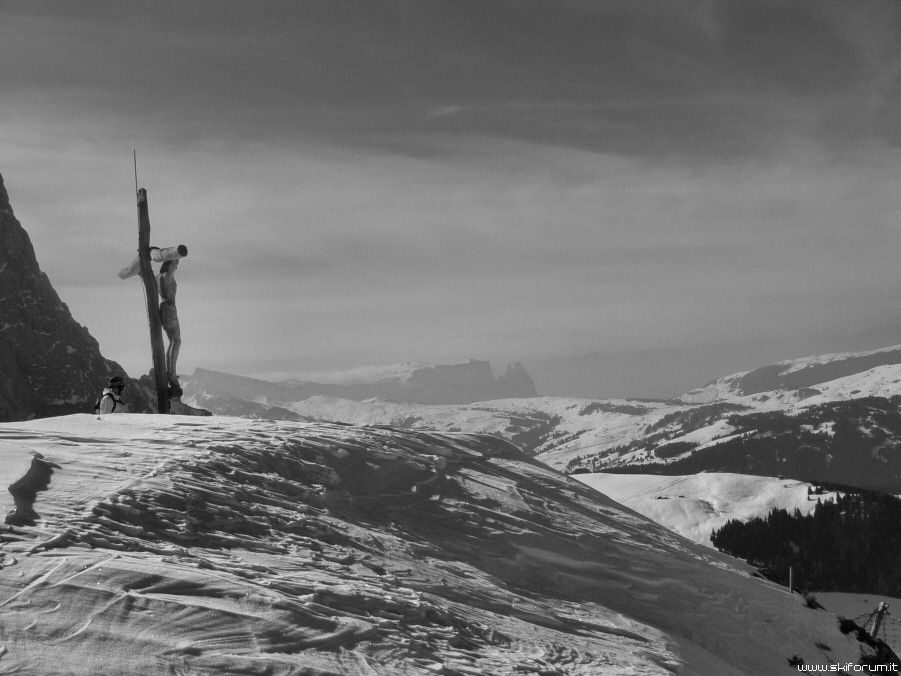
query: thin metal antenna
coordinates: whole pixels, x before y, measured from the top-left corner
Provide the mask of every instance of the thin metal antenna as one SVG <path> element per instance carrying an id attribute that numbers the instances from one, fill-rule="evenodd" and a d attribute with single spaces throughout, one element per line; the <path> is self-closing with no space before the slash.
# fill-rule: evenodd
<path id="1" fill-rule="evenodd" d="M 135 193 L 137 197 L 138 187 L 137 169 L 136 158 L 136 149 L 133 150 L 134 159 L 134 163 L 135 185 Z"/>

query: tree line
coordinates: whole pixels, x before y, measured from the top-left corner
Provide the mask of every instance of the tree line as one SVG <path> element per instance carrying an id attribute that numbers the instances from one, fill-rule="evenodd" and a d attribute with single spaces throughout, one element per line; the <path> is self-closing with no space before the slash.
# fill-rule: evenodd
<path id="1" fill-rule="evenodd" d="M 820 501 L 811 515 L 803 515 L 796 509 L 791 515 L 785 509 L 774 509 L 765 517 L 743 522 L 731 520 L 711 535 L 712 544 L 719 550 L 745 560 L 763 569 L 776 580 L 787 584 L 791 567 L 796 586 L 808 591 L 833 591 L 882 594 L 895 597 L 901 595 L 901 500 L 893 496 L 877 492 L 854 489 L 832 500 Z"/>

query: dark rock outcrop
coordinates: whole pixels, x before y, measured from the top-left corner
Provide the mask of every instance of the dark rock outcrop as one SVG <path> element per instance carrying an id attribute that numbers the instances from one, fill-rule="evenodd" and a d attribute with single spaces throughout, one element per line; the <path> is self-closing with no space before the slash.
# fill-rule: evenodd
<path id="1" fill-rule="evenodd" d="M 98 344 L 85 327 L 76 322 L 39 266 L 29 236 L 14 215 L 3 180 L 0 175 L 0 422 L 93 411 L 93 405 L 110 375 L 126 375 L 120 365 L 103 357 Z M 150 410 L 150 403 L 143 388 L 127 378 L 126 396 L 131 411 Z"/>
<path id="2" fill-rule="evenodd" d="M 528 398 L 538 396 L 536 387 L 534 381 L 520 361 L 512 365 L 508 365 L 505 375 L 499 377 L 498 382 L 501 397 L 506 398 Z"/>
<path id="3" fill-rule="evenodd" d="M 398 382 L 392 387 L 387 383 L 379 383 L 373 390 L 372 396 L 405 403 L 433 404 L 466 404 L 478 401 L 512 397 L 524 398 L 537 396 L 534 383 L 519 363 L 514 367 L 508 366 L 507 375 L 495 379 L 489 362 L 471 359 L 467 362 L 447 365 L 424 366 L 414 371 L 406 382 Z"/>

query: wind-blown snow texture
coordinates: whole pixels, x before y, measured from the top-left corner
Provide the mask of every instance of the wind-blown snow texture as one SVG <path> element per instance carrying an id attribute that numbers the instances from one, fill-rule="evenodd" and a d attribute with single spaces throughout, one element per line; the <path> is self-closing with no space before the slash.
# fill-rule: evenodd
<path id="1" fill-rule="evenodd" d="M 806 608 L 799 598 L 752 576 L 740 563 L 684 540 L 589 488 L 538 463 L 498 438 L 369 427 L 178 416 L 74 416 L 0 425 L 0 480 L 13 491 L 6 500 L 7 524 L 0 533 L 0 672 L 39 674 L 465 674 L 775 674 L 788 670 L 786 659 L 799 655 L 809 664 L 856 661 L 859 644 L 839 632 L 835 616 Z"/>

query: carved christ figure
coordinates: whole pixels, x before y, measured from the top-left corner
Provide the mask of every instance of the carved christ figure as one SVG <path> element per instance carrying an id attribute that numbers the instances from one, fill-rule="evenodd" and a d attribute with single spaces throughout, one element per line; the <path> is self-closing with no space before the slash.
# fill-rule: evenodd
<path id="1" fill-rule="evenodd" d="M 179 397 L 182 391 L 177 379 L 177 362 L 181 341 L 179 321 L 175 301 L 177 286 L 175 275 L 178 265 L 179 259 L 164 261 L 157 277 L 157 282 L 161 301 L 159 309 L 161 324 L 169 341 L 169 345 L 166 354 L 166 363 L 168 379 L 172 392 L 173 397 Z"/>
<path id="2" fill-rule="evenodd" d="M 176 247 L 168 247 L 162 249 L 158 247 L 150 247 L 149 251 L 151 261 L 156 262 L 162 262 L 170 260 L 175 260 L 187 256 L 188 251 L 186 245 L 180 245 Z M 120 270 L 118 274 L 121 279 L 126 279 L 138 275 L 140 271 L 140 256 L 137 256 L 130 265 Z"/>
<path id="3" fill-rule="evenodd" d="M 163 262 L 160 271 L 156 278 L 157 286 L 161 300 L 159 315 L 161 325 L 169 340 L 169 346 L 165 354 L 166 362 L 167 380 L 169 384 L 169 397 L 178 398 L 183 394 L 177 378 L 177 361 L 181 344 L 180 327 L 175 302 L 177 287 L 174 275 L 180 258 L 187 256 L 188 251 L 185 245 L 167 248 L 149 247 L 149 256 L 152 262 Z M 119 278 L 125 279 L 138 275 L 140 271 L 140 255 L 131 264 L 119 271 Z"/>

